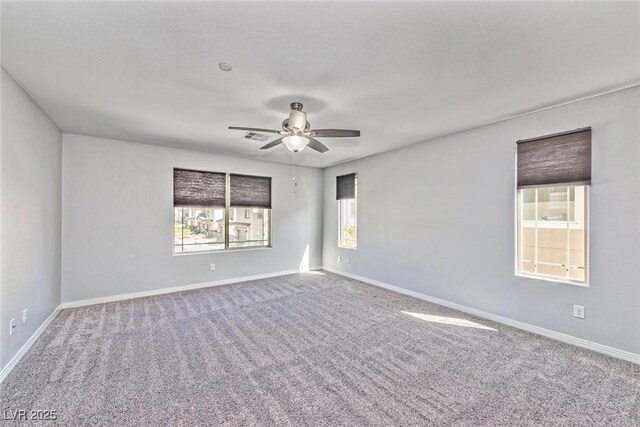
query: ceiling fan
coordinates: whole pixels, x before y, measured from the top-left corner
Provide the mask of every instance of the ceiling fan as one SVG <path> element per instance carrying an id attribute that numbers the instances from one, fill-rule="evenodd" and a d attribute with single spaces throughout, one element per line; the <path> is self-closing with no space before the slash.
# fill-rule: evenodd
<path id="1" fill-rule="evenodd" d="M 308 147 L 322 153 L 330 150 L 314 137 L 360 137 L 360 130 L 331 129 L 312 129 L 307 119 L 306 113 L 302 111 L 303 104 L 299 102 L 292 102 L 290 105 L 291 111 L 288 118 L 282 122 L 282 130 L 230 126 L 229 129 L 256 132 L 281 134 L 283 136 L 261 147 L 261 149 L 268 149 L 276 146 L 282 143 L 291 151 L 296 153 Z"/>

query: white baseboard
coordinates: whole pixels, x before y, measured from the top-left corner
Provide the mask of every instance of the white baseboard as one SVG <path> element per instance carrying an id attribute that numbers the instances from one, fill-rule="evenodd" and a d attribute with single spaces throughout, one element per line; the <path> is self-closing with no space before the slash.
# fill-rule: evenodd
<path id="1" fill-rule="evenodd" d="M 49 325 L 56 317 L 63 308 L 59 305 L 40 326 L 20 349 L 8 363 L 0 372 L 0 382 L 1 384 L 8 375 L 21 359 L 35 342 Z"/>
<path id="2" fill-rule="evenodd" d="M 62 309 L 74 308 L 105 303 L 132 299 L 165 294 L 197 289 L 219 286 L 242 282 L 281 276 L 300 273 L 300 270 L 290 270 L 249 276 L 245 276 L 208 282 L 152 290 L 94 298 L 65 302 L 61 305 Z M 317 270 L 322 267 L 314 267 L 309 270 Z"/>
<path id="3" fill-rule="evenodd" d="M 444 306 L 482 318 L 553 339 L 584 348 L 620 359 L 635 363 L 640 365 L 640 354 L 633 353 L 558 332 L 533 325 L 487 312 L 445 300 L 402 288 L 382 282 L 353 274 L 341 271 L 328 267 L 322 267 L 323 270 L 347 277 L 366 283 L 393 291 L 429 302 Z"/>

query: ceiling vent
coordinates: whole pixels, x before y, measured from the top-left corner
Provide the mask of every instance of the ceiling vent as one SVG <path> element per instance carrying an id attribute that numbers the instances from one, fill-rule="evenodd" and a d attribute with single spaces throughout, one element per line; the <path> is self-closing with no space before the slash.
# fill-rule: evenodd
<path id="1" fill-rule="evenodd" d="M 242 139 L 246 139 L 256 141 L 265 141 L 270 138 L 269 137 L 269 136 L 264 134 L 253 132 L 249 132 L 242 136 Z"/>

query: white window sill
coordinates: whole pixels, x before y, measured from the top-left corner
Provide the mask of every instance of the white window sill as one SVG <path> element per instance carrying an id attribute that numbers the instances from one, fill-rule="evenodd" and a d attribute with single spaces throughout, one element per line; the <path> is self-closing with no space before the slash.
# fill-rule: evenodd
<path id="1" fill-rule="evenodd" d="M 262 246 L 258 247 L 245 247 L 222 249 L 206 251 L 182 252 L 178 253 L 174 252 L 171 254 L 178 257 L 182 256 L 197 255 L 205 255 L 225 253 L 242 252 L 248 251 L 265 250 L 273 249 L 273 246 Z"/>
<path id="2" fill-rule="evenodd" d="M 338 248 L 343 249 L 357 250 L 357 247 L 351 247 L 338 245 Z"/>
<path id="3" fill-rule="evenodd" d="M 583 288 L 588 288 L 589 286 L 588 282 L 578 282 L 556 278 L 537 275 L 532 275 L 521 273 L 516 273 L 515 276 L 529 279 L 540 280 L 550 282 L 575 286 Z"/>
<path id="4" fill-rule="evenodd" d="M 567 222 L 547 221 L 538 221 L 537 226 L 535 221 L 530 221 L 522 221 L 522 227 L 534 229 L 534 228 L 545 229 L 567 229 Z M 569 222 L 569 228 L 571 229 L 584 230 L 584 224 L 576 222 Z"/>

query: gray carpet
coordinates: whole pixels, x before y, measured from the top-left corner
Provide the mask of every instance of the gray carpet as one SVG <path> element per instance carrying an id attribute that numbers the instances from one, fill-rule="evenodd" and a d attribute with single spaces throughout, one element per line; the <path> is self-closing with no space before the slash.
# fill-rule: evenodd
<path id="1" fill-rule="evenodd" d="M 508 426 L 512 425 L 611 426 L 640 426 L 640 366 L 631 364 L 328 273 L 295 275 L 62 311 L 1 386 L 1 410 L 55 410 L 59 419 L 54 423 L 38 422 L 33 425 L 95 426 L 354 425 Z M 6 425 L 20 425 L 4 419 Z"/>

